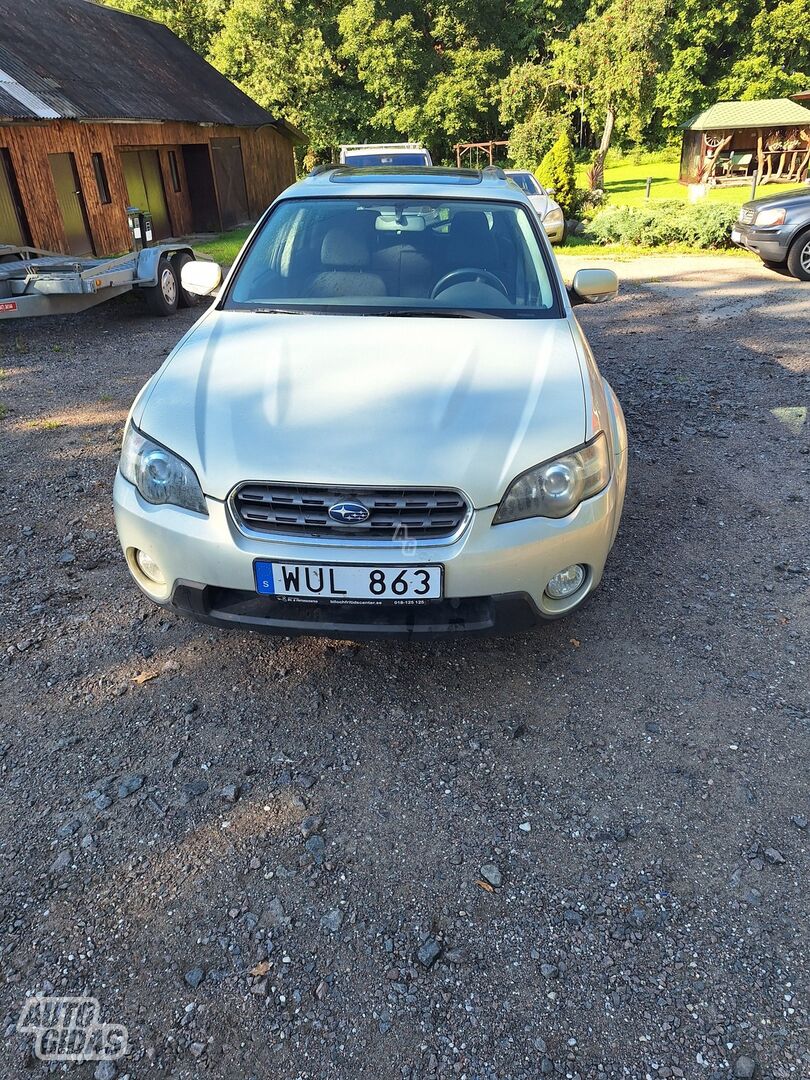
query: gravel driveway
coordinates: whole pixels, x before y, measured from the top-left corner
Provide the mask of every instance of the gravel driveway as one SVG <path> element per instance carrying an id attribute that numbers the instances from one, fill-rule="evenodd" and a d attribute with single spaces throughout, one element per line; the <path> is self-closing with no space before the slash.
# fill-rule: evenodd
<path id="1" fill-rule="evenodd" d="M 96 995 L 103 1020 L 127 1026 L 130 1050 L 116 1075 L 235 1080 L 598 1077 L 810 1077 L 807 1018 L 809 793 L 808 678 L 810 287 L 742 262 L 731 268 L 706 260 L 697 269 L 626 286 L 613 305 L 579 310 L 594 349 L 626 409 L 631 442 L 631 477 L 622 529 L 599 594 L 572 618 L 515 638 L 357 644 L 219 633 L 179 619 L 142 600 L 128 577 L 114 534 L 110 494 L 123 420 L 133 396 L 193 317 L 151 321 L 132 300 L 69 320 L 0 324 L 2 457 L 0 919 L 4 1078 L 45 1075 L 28 1037 L 14 1028 L 28 993 Z M 84 1063 L 71 1076 L 113 1078 L 116 1067 Z"/>

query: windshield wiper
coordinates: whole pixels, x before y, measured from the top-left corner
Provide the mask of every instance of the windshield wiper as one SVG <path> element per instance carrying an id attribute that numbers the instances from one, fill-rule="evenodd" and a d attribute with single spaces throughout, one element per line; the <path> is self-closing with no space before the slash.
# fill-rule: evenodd
<path id="1" fill-rule="evenodd" d="M 256 305 L 249 308 L 252 313 L 267 314 L 302 315 L 308 314 L 339 315 L 356 315 L 380 317 L 405 317 L 485 319 L 500 319 L 504 316 L 488 312 L 465 309 L 443 308 L 412 308 L 368 309 L 361 311 L 354 311 L 337 308 L 332 309 L 320 307 L 291 309 L 265 305 Z"/>
<path id="2" fill-rule="evenodd" d="M 279 314 L 292 315 L 307 314 L 308 312 L 303 309 L 288 309 L 262 305 L 258 305 L 250 308 L 251 313 L 274 314 Z"/>
<path id="3" fill-rule="evenodd" d="M 467 309 L 441 308 L 429 308 L 401 309 L 394 308 L 390 309 L 370 310 L 365 313 L 370 316 L 391 317 L 461 318 L 480 319 L 499 319 L 503 317 L 493 313 Z"/>

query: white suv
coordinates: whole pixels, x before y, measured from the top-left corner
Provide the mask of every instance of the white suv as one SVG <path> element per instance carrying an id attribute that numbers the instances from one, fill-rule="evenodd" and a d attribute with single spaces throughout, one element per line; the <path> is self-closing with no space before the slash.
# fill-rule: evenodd
<path id="1" fill-rule="evenodd" d="M 340 163 L 356 168 L 362 168 L 382 166 L 396 167 L 407 166 L 418 166 L 431 167 L 432 160 L 428 150 L 415 141 L 406 143 L 362 144 L 345 144 L 340 146 Z"/>
<path id="2" fill-rule="evenodd" d="M 627 449 L 622 408 L 601 377 L 571 304 L 609 298 L 618 286 L 610 270 L 580 270 L 568 293 L 528 198 L 497 170 L 357 170 L 334 167 L 286 189 L 256 226 L 215 301 L 138 395 L 129 416 L 114 496 L 118 533 L 133 578 L 148 597 L 209 623 L 266 631 L 352 636 L 522 629 L 573 610 L 597 587 L 619 524 L 626 483 Z M 189 263 L 183 285 L 198 289 L 206 264 Z"/>

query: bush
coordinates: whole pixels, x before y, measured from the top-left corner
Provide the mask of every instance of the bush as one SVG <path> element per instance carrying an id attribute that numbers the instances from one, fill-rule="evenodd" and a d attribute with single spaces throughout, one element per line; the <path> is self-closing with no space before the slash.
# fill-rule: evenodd
<path id="1" fill-rule="evenodd" d="M 572 141 L 568 132 L 564 131 L 544 157 L 536 173 L 537 178 L 544 187 L 554 189 L 554 198 L 560 205 L 567 219 L 573 213 L 575 201 L 575 165 Z"/>
<path id="2" fill-rule="evenodd" d="M 575 194 L 573 217 L 580 220 L 590 220 L 608 203 L 608 194 L 603 190 L 599 189 L 593 190 L 589 189 L 577 188 Z"/>
<path id="3" fill-rule="evenodd" d="M 588 235 L 598 242 L 631 244 L 653 247 L 679 243 L 698 248 L 721 248 L 730 246 L 730 229 L 738 214 L 738 208 L 734 205 L 707 203 L 692 205 L 671 201 L 667 201 L 642 207 L 608 206 L 597 213 L 588 227 Z"/>

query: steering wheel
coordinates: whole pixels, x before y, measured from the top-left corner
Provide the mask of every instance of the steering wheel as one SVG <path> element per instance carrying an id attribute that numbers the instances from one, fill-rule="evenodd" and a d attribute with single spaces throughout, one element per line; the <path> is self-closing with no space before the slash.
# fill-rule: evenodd
<path id="1" fill-rule="evenodd" d="M 466 267 L 449 272 L 442 276 L 432 289 L 430 298 L 434 299 L 442 292 L 457 281 L 471 280 L 489 284 L 501 292 L 509 300 L 508 290 L 504 284 L 495 274 L 480 268 Z"/>

